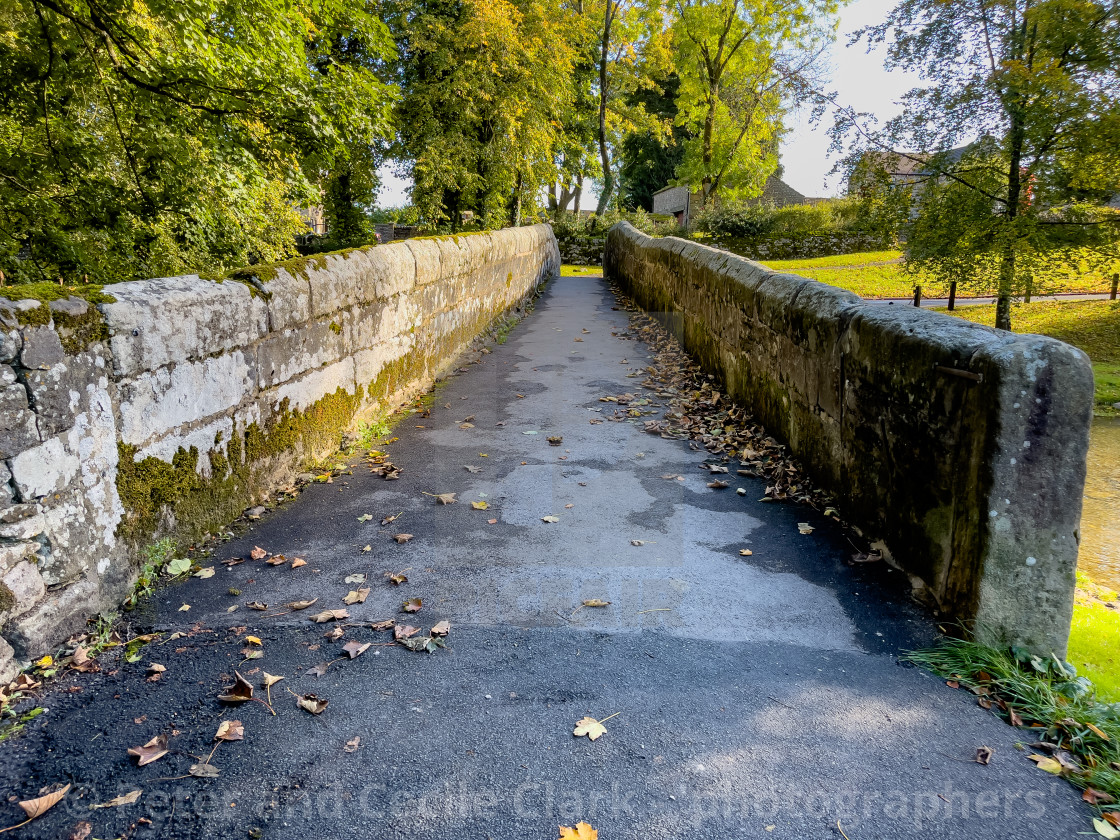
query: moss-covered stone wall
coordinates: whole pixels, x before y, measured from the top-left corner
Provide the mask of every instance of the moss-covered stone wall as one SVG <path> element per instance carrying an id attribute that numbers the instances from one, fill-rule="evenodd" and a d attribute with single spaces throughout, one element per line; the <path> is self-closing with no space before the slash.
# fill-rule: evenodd
<path id="1" fill-rule="evenodd" d="M 176 277 L 117 284 L 109 295 L 91 286 L 82 294 L 45 286 L 23 299 L 15 289 L 0 290 L 0 320 L 0 635 L 0 683 L 18 660 L 45 652 L 99 611 L 118 604 L 135 578 L 137 549 L 165 535 L 189 542 L 230 522 L 244 510 L 293 478 L 305 462 L 337 451 L 346 433 L 426 389 L 473 339 L 524 303 L 541 283 L 559 273 L 559 253 L 550 227 L 544 225 L 463 236 L 425 238 L 243 269 L 225 278 Z"/>
<path id="2" fill-rule="evenodd" d="M 909 575 L 919 593 L 949 620 L 963 622 L 987 642 L 1022 644 L 1044 652 L 1064 653 L 1072 613 L 1078 534 L 1093 390 L 1092 371 L 1084 353 L 1054 340 L 997 331 L 924 310 L 868 304 L 853 294 L 803 278 L 778 273 L 731 254 L 675 238 L 651 239 L 624 222 L 608 232 L 604 271 L 674 330 L 703 365 L 721 376 L 729 394 L 786 443 L 818 480 L 842 498 L 842 513 Z"/>

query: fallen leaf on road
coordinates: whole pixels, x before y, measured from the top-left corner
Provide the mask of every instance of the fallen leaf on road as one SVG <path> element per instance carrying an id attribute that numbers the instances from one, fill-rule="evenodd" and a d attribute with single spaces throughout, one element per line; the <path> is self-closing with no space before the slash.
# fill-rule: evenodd
<path id="1" fill-rule="evenodd" d="M 585 607 L 597 608 L 610 606 L 612 602 L 599 599 L 590 599 L 582 601 L 582 606 Z"/>
<path id="2" fill-rule="evenodd" d="M 466 470 L 472 474 L 476 474 L 481 472 L 481 468 L 473 465 L 463 465 Z"/>
<path id="3" fill-rule="evenodd" d="M 70 834 L 68 840 L 86 840 L 92 832 L 92 825 L 87 821 L 82 820 L 78 822 Z"/>
<path id="4" fill-rule="evenodd" d="M 473 509 L 478 510 L 487 510 L 489 506 L 488 502 L 484 501 L 472 501 L 470 504 Z"/>
<path id="5" fill-rule="evenodd" d="M 240 651 L 245 660 L 254 660 L 263 658 L 263 651 L 251 648 L 245 648 Z"/>
<path id="6" fill-rule="evenodd" d="M 356 641 L 352 641 L 343 646 L 343 650 L 351 659 L 355 659 L 367 650 L 371 645 L 371 643 L 361 643 Z"/>
<path id="7" fill-rule="evenodd" d="M 201 778 L 218 778 L 220 774 L 220 770 L 215 766 L 208 763 L 197 763 L 190 766 L 188 770 L 189 775 Z"/>
<path id="8" fill-rule="evenodd" d="M 404 625 L 396 624 L 394 627 L 394 640 L 400 641 L 399 640 L 410 637 L 419 632 L 420 628 L 409 625 Z"/>
<path id="9" fill-rule="evenodd" d="M 192 607 L 188 604 L 183 604 L 179 609 L 178 611 L 189 611 Z"/>
<path id="10" fill-rule="evenodd" d="M 444 648 L 445 644 L 444 639 L 440 637 L 422 636 L 415 636 L 407 638 L 397 639 L 397 643 L 414 652 L 426 651 L 430 653 L 435 652 L 437 648 Z"/>
<path id="11" fill-rule="evenodd" d="M 641 540 L 631 540 L 631 545 L 636 546 L 641 546 L 645 545 L 647 541 Z"/>
<path id="12" fill-rule="evenodd" d="M 214 740 L 231 741 L 243 740 L 244 732 L 242 722 L 238 720 L 222 720 L 214 737 Z"/>
<path id="13" fill-rule="evenodd" d="M 448 636 L 450 629 L 450 622 L 447 620 L 442 620 L 432 627 L 430 634 L 432 636 Z"/>
<path id="14" fill-rule="evenodd" d="M 583 822 L 578 822 L 574 829 L 566 826 L 559 826 L 560 835 L 559 840 L 598 840 L 598 832 L 590 824 Z"/>
<path id="15" fill-rule="evenodd" d="M 456 498 L 457 493 L 451 493 L 433 494 L 424 492 L 424 494 L 435 498 L 440 505 L 448 505 L 456 502 Z"/>
<path id="16" fill-rule="evenodd" d="M 541 517 L 541 521 L 547 523 L 559 523 L 559 517 L 554 515 L 549 515 Z"/>
<path id="17" fill-rule="evenodd" d="M 329 701 L 324 698 L 320 698 L 313 694 L 297 695 L 297 705 L 309 713 L 317 715 L 321 714 L 327 706 Z"/>
<path id="18" fill-rule="evenodd" d="M 152 738 L 149 742 L 140 747 L 128 748 L 128 755 L 138 758 L 138 766 L 144 766 L 166 755 L 169 750 L 167 746 L 168 737 L 165 733 Z"/>
<path id="19" fill-rule="evenodd" d="M 493 518 L 488 520 L 487 519 L 487 523 L 493 525 L 491 524 L 496 524 L 498 520 Z"/>
<path id="20" fill-rule="evenodd" d="M 369 552 L 372 550 L 372 546 L 368 543 L 367 545 L 363 547 L 362 551 L 365 552 Z"/>
<path id="21" fill-rule="evenodd" d="M 306 559 L 296 557 L 292 562 L 290 568 L 298 568 L 306 565 Z"/>
<path id="22" fill-rule="evenodd" d="M 413 538 L 412 534 L 405 533 L 401 533 L 393 536 L 393 538 L 398 544 L 402 544 L 406 543 Z"/>
<path id="23" fill-rule="evenodd" d="M 811 534 L 814 530 L 813 526 L 803 522 L 797 525 L 800 534 L 806 535 Z"/>
<path id="24" fill-rule="evenodd" d="M 1053 775 L 1060 776 L 1063 772 L 1063 767 L 1060 761 L 1054 758 L 1037 755 L 1032 755 L 1028 757 L 1033 761 L 1035 761 L 1038 768 Z"/>
<path id="25" fill-rule="evenodd" d="M 418 612 L 422 606 L 422 599 L 417 597 L 408 600 L 404 602 L 402 607 L 403 611 L 410 613 Z"/>
<path id="26" fill-rule="evenodd" d="M 266 561 L 268 565 L 273 566 L 278 566 L 283 564 L 287 562 L 286 556 L 282 554 L 276 554 L 271 557 Z"/>
<path id="27" fill-rule="evenodd" d="M 347 576 L 343 581 L 348 584 L 355 583 L 362 583 L 366 582 L 366 575 L 361 573 L 358 573 Z"/>
<path id="28" fill-rule="evenodd" d="M 231 703 L 241 703 L 252 699 L 253 695 L 253 686 L 239 673 L 235 671 L 235 684 L 217 696 L 220 701 Z"/>
<path id="29" fill-rule="evenodd" d="M 1103 819 L 1095 818 L 1093 821 L 1094 828 L 1099 835 L 1110 840 L 1118 840 L 1120 837 L 1120 831 L 1109 822 Z"/>
<path id="30" fill-rule="evenodd" d="M 551 446 L 558 446 L 562 445 L 563 441 L 563 436 L 551 436 L 547 438 L 548 442 Z"/>
<path id="31" fill-rule="evenodd" d="M 718 480 L 707 483 L 707 487 L 713 489 L 725 489 L 729 487 L 729 483 L 725 481 Z"/>
<path id="32" fill-rule="evenodd" d="M 345 631 L 344 627 L 340 625 L 336 625 L 333 629 L 323 636 L 330 641 L 336 641 L 344 635 Z"/>
<path id="33" fill-rule="evenodd" d="M 393 573 L 391 572 L 385 572 L 384 575 L 389 581 L 395 585 L 400 585 L 407 582 L 408 580 L 407 576 L 402 572 Z"/>
<path id="34" fill-rule="evenodd" d="M 259 547 L 260 546 L 255 546 L 250 553 L 251 559 L 255 560 L 259 560 L 265 558 L 270 553 L 265 550 Z"/>
<path id="35" fill-rule="evenodd" d="M 104 803 L 91 806 L 92 809 L 98 809 L 112 807 L 118 807 L 124 805 L 133 804 L 138 801 L 142 793 L 142 789 L 138 789 L 116 797 Z"/>
<path id="36" fill-rule="evenodd" d="M 362 522 L 369 521 L 373 519 L 372 515 L 367 513 L 357 517 L 357 521 Z"/>
<path id="37" fill-rule="evenodd" d="M 459 428 L 463 430 L 474 428 L 474 423 L 465 422 L 460 424 L 459 423 Z"/>
<path id="38" fill-rule="evenodd" d="M 317 678 L 324 676 L 332 663 L 332 661 L 326 661 L 318 664 L 307 669 L 304 673 L 305 676 L 313 676 Z"/>
<path id="39" fill-rule="evenodd" d="M 264 611 L 268 609 L 268 605 L 258 601 L 254 601 L 246 604 L 249 609 L 260 611 Z"/>
<path id="40" fill-rule="evenodd" d="M 262 672 L 262 687 L 268 688 L 286 678 L 281 675 L 272 675 L 266 672 Z"/>
<path id="41" fill-rule="evenodd" d="M 351 590 L 343 599 L 344 603 L 351 605 L 364 603 L 371 590 L 367 586 L 356 590 Z"/>
<path id="42" fill-rule="evenodd" d="M 290 602 L 286 605 L 293 610 L 303 610 L 317 603 L 318 598 L 313 599 Z"/>
<path id="43" fill-rule="evenodd" d="M 262 646 L 262 642 L 260 638 L 256 636 L 251 635 L 247 635 L 245 638 L 246 643 L 255 645 Z"/>
<path id="44" fill-rule="evenodd" d="M 993 750 L 987 746 L 983 746 L 978 748 L 977 747 L 975 760 L 977 764 L 986 765 L 990 764 L 993 754 Z"/>
<path id="45" fill-rule="evenodd" d="M 353 753 L 359 748 L 361 740 L 360 736 L 356 736 L 345 743 L 344 751 L 348 753 Z"/>
<path id="46" fill-rule="evenodd" d="M 67 784 L 60 789 L 33 799 L 21 801 L 18 803 L 27 815 L 27 821 L 33 820 L 55 806 L 70 790 L 71 785 Z"/>
<path id="47" fill-rule="evenodd" d="M 201 569 L 192 576 L 202 579 L 206 579 L 214 576 L 215 572 L 215 567 L 207 567 Z"/>
<path id="48" fill-rule="evenodd" d="M 738 553 L 742 556 L 752 556 L 753 552 L 749 549 L 740 549 Z"/>
<path id="49" fill-rule="evenodd" d="M 591 717 L 585 717 L 578 721 L 572 733 L 577 737 L 586 736 L 593 741 L 607 732 L 606 728 L 597 720 Z"/>
<path id="50" fill-rule="evenodd" d="M 328 621 L 345 619 L 350 617 L 348 611 L 344 609 L 334 609 L 332 610 L 325 610 L 311 617 L 311 620 L 317 623 L 324 623 Z"/>
<path id="51" fill-rule="evenodd" d="M 1092 805 L 1112 804 L 1116 801 L 1116 797 L 1108 793 L 1090 787 L 1085 789 L 1082 796 L 1082 800 Z"/>
<path id="52" fill-rule="evenodd" d="M 371 629 L 375 631 L 380 631 L 388 629 L 395 626 L 395 619 L 387 619 L 382 621 L 371 623 Z"/>

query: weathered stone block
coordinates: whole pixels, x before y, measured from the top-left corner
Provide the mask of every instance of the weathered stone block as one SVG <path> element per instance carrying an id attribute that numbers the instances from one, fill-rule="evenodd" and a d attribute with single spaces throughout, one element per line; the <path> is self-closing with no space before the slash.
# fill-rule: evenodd
<path id="1" fill-rule="evenodd" d="M 3 575 L 2 582 L 12 594 L 14 602 L 10 608 L 2 614 L 5 621 L 24 614 L 45 596 L 46 590 L 43 580 L 35 566 L 30 562 L 26 560 L 18 563 Z"/>
<path id="2" fill-rule="evenodd" d="M 52 326 L 37 326 L 22 329 L 22 335 L 23 341 L 20 356 L 20 363 L 23 367 L 34 370 L 45 370 L 65 360 L 65 353 L 59 336 Z"/>
<path id="3" fill-rule="evenodd" d="M 26 389 L 21 383 L 0 387 L 0 458 L 7 459 L 31 447 L 38 445 L 40 438 L 35 415 L 29 408 Z"/>
<path id="4" fill-rule="evenodd" d="M 253 296 L 246 285 L 232 281 L 221 283 L 203 280 L 194 275 L 122 283 L 113 285 L 114 303 L 99 305 L 108 325 L 114 368 L 119 375 L 132 376 L 173 363 L 200 359 L 232 349 L 248 346 L 266 333 L 268 314 L 264 300 Z"/>
<path id="5" fill-rule="evenodd" d="M 348 319 L 345 313 L 335 313 L 333 317 L 328 316 L 310 323 L 303 323 L 299 327 L 272 332 L 261 341 L 257 348 L 257 365 L 260 387 L 264 388 L 279 384 L 308 371 L 339 360 L 346 353 L 345 329 Z"/>
<path id="6" fill-rule="evenodd" d="M 23 451 L 10 460 L 12 476 L 19 496 L 25 500 L 38 499 L 61 491 L 79 473 L 80 465 L 78 457 L 67 450 L 62 438 L 56 436 L 33 448 Z"/>

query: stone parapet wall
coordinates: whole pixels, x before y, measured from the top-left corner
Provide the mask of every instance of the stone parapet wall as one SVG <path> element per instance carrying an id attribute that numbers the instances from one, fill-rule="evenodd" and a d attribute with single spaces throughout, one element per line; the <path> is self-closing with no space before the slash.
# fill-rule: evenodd
<path id="1" fill-rule="evenodd" d="M 884 550 L 890 562 L 907 572 L 917 591 L 947 618 L 968 623 L 981 640 L 1064 655 L 1072 613 L 1081 504 L 1093 398 L 1093 378 L 1088 358 L 1079 350 L 1049 338 L 1001 332 L 933 312 L 872 306 L 851 293 L 792 275 L 778 273 L 734 255 L 675 238 L 654 239 L 621 222 L 608 233 L 604 272 L 672 328 L 703 365 L 723 378 L 728 393 L 785 443 L 819 482 L 837 494 L 844 517 Z"/>
<path id="2" fill-rule="evenodd" d="M 453 237 L 427 238 L 247 269 L 219 283 L 188 276 L 122 283 L 107 288 L 108 301 L 94 306 L 76 297 L 50 303 L 0 300 L 0 627 L 0 683 L 12 676 L 19 660 L 40 654 L 82 627 L 87 618 L 122 602 L 136 578 L 137 549 L 164 535 L 190 541 L 234 519 L 246 507 L 291 480 L 303 460 L 336 452 L 344 434 L 362 420 L 381 416 L 428 386 L 468 344 L 559 272 L 559 253 L 549 225 Z"/>

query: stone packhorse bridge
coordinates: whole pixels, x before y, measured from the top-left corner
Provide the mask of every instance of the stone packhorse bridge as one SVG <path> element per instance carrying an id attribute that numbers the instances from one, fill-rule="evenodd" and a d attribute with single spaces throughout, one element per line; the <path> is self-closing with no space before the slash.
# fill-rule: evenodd
<path id="1" fill-rule="evenodd" d="M 802 838 L 943 838 L 1069 836 L 1089 825 L 1076 790 L 1038 770 L 1013 745 L 1023 735 L 898 656 L 936 637 L 931 612 L 908 597 L 915 591 L 945 619 L 975 621 L 983 638 L 1062 652 L 1068 627 L 1091 390 L 1086 358 L 1056 341 L 1004 335 L 927 312 L 872 310 L 850 295 L 689 243 L 615 227 L 607 241 L 605 271 L 727 384 L 684 385 L 722 412 L 724 388 L 763 421 L 836 496 L 841 512 L 862 537 L 807 505 L 758 502 L 767 485 L 694 442 L 650 434 L 681 397 L 667 340 L 594 277 L 556 279 L 559 254 L 548 226 L 454 238 L 423 239 L 255 270 L 219 283 L 184 277 L 111 286 L 106 302 L 14 303 L 4 308 L 4 463 L 10 472 L 0 522 L 8 664 L 46 652 L 129 592 L 140 549 L 164 534 L 187 540 L 218 530 L 292 480 L 304 458 L 331 454 L 350 465 L 283 502 L 194 558 L 201 570 L 142 600 L 126 621 L 145 641 L 102 653 L 100 674 L 65 670 L 32 701 L 48 709 L 0 748 L 0 777 L 23 800 L 62 780 L 74 785 L 64 802 L 31 824 L 32 836 L 68 836 L 81 819 L 100 837 L 142 831 L 174 837 L 385 836 L 418 839 L 556 837 L 556 825 L 588 820 L 605 837 Z M 445 374 L 425 408 L 402 415 L 384 448 L 396 469 L 337 454 L 341 436 L 425 390 Z M 393 642 L 392 619 L 426 628 L 450 621 L 444 648 L 414 653 Z M 231 707 L 218 700 L 238 672 L 261 689 L 262 672 L 283 678 L 262 701 Z M 139 768 L 126 751 L 164 735 L 171 753 Z M 211 752 L 218 723 L 236 715 L 245 737 Z M 571 733 L 580 717 L 606 720 L 607 734 L 593 743 Z M 890 562 L 850 563 L 854 543 L 879 546 Z M 548 281 L 533 313 L 509 334 L 509 317 Z M 508 339 L 456 356 L 498 321 Z M 296 706 L 287 689 L 330 701 L 318 716 Z M 188 767 L 209 751 L 218 778 L 192 778 Z M 990 766 L 972 762 L 981 744 L 995 751 Z M 135 790 L 134 803 L 89 810 Z"/>

